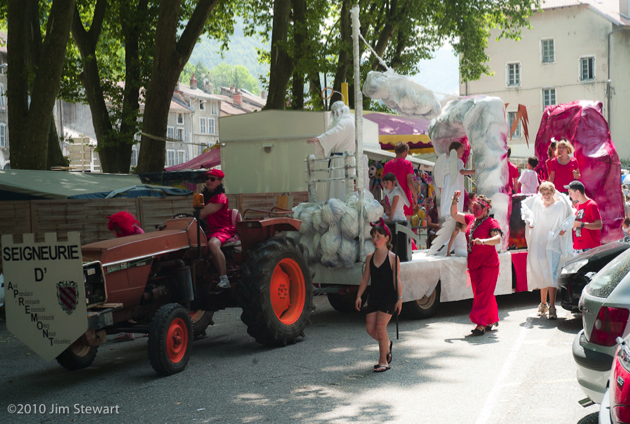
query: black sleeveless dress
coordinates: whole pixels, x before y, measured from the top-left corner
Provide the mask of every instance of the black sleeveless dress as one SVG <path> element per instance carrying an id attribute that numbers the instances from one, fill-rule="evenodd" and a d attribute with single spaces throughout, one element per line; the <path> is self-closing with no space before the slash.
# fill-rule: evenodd
<path id="1" fill-rule="evenodd" d="M 373 254 L 369 264 L 370 268 L 371 287 L 368 304 L 366 308 L 366 313 L 370 313 L 380 311 L 389 314 L 393 314 L 395 305 L 397 301 L 398 295 L 394 287 L 393 272 L 388 254 L 387 258 L 380 267 L 376 267 L 374 263 L 374 256 Z"/>

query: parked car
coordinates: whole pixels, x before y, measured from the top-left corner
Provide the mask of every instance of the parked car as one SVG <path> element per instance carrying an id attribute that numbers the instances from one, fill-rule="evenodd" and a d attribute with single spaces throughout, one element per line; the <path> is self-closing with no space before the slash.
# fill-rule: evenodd
<path id="1" fill-rule="evenodd" d="M 592 401 L 600 404 L 606 390 L 617 342 L 617 337 L 625 337 L 630 331 L 628 323 L 630 316 L 630 250 L 626 250 L 606 265 L 600 272 L 596 274 L 585 288 L 579 302 L 579 308 L 582 313 L 583 328 L 577 335 L 573 343 L 573 356 L 577 366 L 577 379 L 583 390 Z"/>
<path id="2" fill-rule="evenodd" d="M 630 423 L 630 335 L 625 339 L 617 338 L 618 346 L 613 361 L 612 369 L 610 375 L 609 384 L 602 401 L 599 416 L 599 424 L 617 424 Z"/>
<path id="3" fill-rule="evenodd" d="M 578 303 L 584 287 L 590 282 L 591 278 L 613 259 L 630 247 L 630 240 L 620 240 L 620 241 L 609 243 L 579 254 L 565 263 L 558 280 L 558 285 L 560 301 L 561 306 L 565 309 L 575 313 L 579 312 Z"/>

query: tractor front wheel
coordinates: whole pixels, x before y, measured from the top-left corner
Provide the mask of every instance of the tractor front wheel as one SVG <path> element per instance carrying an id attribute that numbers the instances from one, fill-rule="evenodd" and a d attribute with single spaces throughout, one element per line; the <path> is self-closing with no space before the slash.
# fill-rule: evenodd
<path id="1" fill-rule="evenodd" d="M 65 368 L 71 370 L 76 370 L 85 368 L 91 365 L 95 358 L 97 351 L 97 346 L 92 346 L 81 344 L 77 341 L 61 353 L 56 359 L 59 364 Z"/>
<path id="2" fill-rule="evenodd" d="M 184 370 L 189 360 L 193 333 L 191 318 L 188 310 L 179 304 L 171 303 L 163 306 L 157 311 L 151 323 L 149 331 L 148 351 L 151 364 L 155 371 L 159 374 L 166 376 L 180 372 Z"/>
<path id="3" fill-rule="evenodd" d="M 313 295 L 311 272 L 307 262 L 294 240 L 282 237 L 274 237 L 258 244 L 248 252 L 248 259 L 242 266 L 242 277 L 239 283 L 239 304 L 243 310 L 241 318 L 248 328 L 248 333 L 260 343 L 269 346 L 283 346 L 294 343 L 299 336 L 304 337 L 304 329 L 309 323 Z"/>

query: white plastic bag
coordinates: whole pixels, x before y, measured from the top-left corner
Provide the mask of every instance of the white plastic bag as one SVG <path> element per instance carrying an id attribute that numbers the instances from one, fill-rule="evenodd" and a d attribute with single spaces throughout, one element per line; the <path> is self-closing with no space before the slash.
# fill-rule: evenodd
<path id="1" fill-rule="evenodd" d="M 328 220 L 328 224 L 335 224 L 339 222 L 348 208 L 346 204 L 342 201 L 335 198 L 333 198 L 326 201 L 325 206 L 328 206 L 330 213 Z"/>
<path id="2" fill-rule="evenodd" d="M 345 238 L 352 239 L 356 238 L 359 234 L 359 230 L 358 213 L 355 209 L 349 208 L 342 218 L 340 223 L 340 227 L 342 234 Z"/>
<path id="3" fill-rule="evenodd" d="M 285 234 L 286 237 L 289 238 L 293 239 L 296 243 L 299 243 L 300 239 L 301 239 L 302 235 L 299 231 L 287 231 Z"/>
<path id="4" fill-rule="evenodd" d="M 343 237 L 339 251 L 339 258 L 342 265 L 346 267 L 352 267 L 357 259 L 357 242 L 354 240 L 350 240 Z"/>
<path id="5" fill-rule="evenodd" d="M 315 262 L 319 262 L 321 258 L 321 239 L 322 235 L 319 233 L 314 233 L 313 240 L 313 256 L 312 261 Z"/>
<path id="6" fill-rule="evenodd" d="M 328 232 L 322 235 L 320 243 L 321 248 L 322 256 L 330 257 L 337 254 L 341 245 L 342 239 L 339 228 L 338 226 L 331 226 Z"/>
<path id="7" fill-rule="evenodd" d="M 332 255 L 322 255 L 321 261 L 322 265 L 323 265 L 329 268 L 338 268 L 341 266 L 339 258 L 339 257 L 336 253 Z"/>
<path id="8" fill-rule="evenodd" d="M 365 212 L 363 218 L 370 222 L 374 222 L 378 221 L 383 216 L 384 210 L 383 206 L 379 202 L 374 199 L 364 202 L 364 208 Z"/>

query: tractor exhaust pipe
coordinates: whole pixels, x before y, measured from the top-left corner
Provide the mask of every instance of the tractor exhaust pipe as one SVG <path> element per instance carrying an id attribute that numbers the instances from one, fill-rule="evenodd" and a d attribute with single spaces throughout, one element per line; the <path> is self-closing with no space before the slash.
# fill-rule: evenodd
<path id="1" fill-rule="evenodd" d="M 190 302 L 194 301 L 194 295 L 191 271 L 189 265 L 184 267 L 177 268 L 176 273 L 177 280 L 181 288 L 182 302 L 185 303 L 188 308 L 190 307 Z"/>

